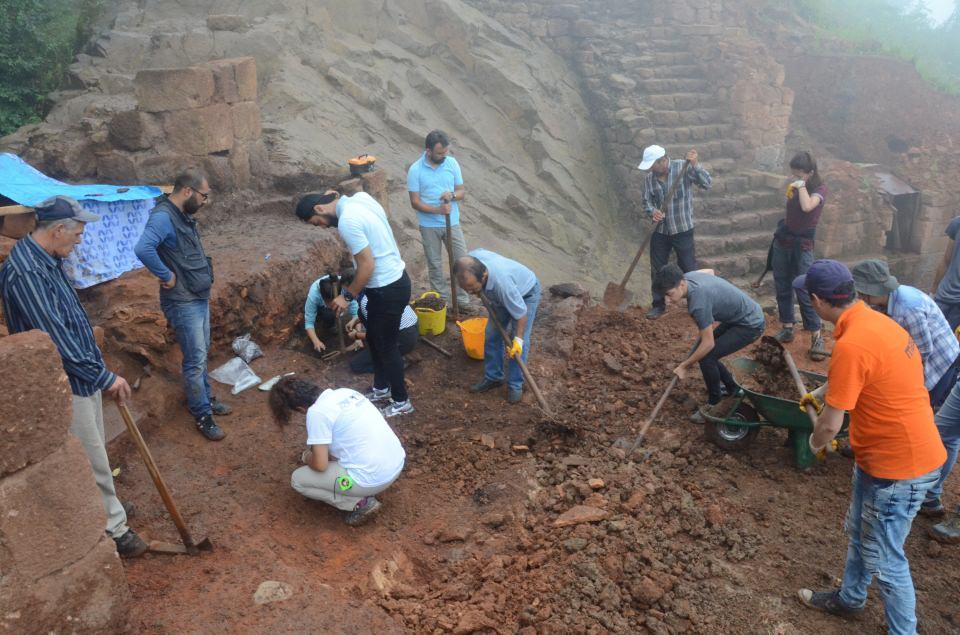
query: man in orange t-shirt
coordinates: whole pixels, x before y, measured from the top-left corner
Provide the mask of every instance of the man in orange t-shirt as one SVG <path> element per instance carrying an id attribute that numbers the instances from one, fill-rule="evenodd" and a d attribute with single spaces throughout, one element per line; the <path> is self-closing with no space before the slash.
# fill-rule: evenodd
<path id="1" fill-rule="evenodd" d="M 810 293 L 812 305 L 821 318 L 834 324 L 835 343 L 829 368 L 825 404 L 820 404 L 814 395 L 805 395 L 800 407 L 812 402 L 821 413 L 809 442 L 812 450 L 819 455 L 841 429 L 844 411 L 850 411 L 850 442 L 855 454 L 852 499 L 844 525 L 850 538 L 842 587 L 829 593 L 800 589 L 800 599 L 807 605 L 842 617 L 861 613 L 867 599 L 867 589 L 875 576 L 880 587 L 889 633 L 908 634 L 916 633 L 915 592 L 903 545 L 927 490 L 937 482 L 946 454 L 930 409 L 919 351 L 907 332 L 892 319 L 857 300 L 852 274 L 844 264 L 831 260 L 814 261 L 807 273 L 794 281 L 794 286 Z"/>

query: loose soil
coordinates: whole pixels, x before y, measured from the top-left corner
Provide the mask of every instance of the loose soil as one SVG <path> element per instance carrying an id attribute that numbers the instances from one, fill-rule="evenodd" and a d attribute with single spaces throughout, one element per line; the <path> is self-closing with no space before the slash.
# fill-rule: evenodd
<path id="1" fill-rule="evenodd" d="M 545 302 L 535 332 L 530 365 L 559 415 L 555 421 L 544 420 L 530 394 L 521 405 L 509 406 L 501 390 L 474 396 L 467 388 L 481 376 L 481 363 L 466 359 L 454 328 L 435 340 L 456 355 L 451 360 L 421 346 L 408 373 L 416 414 L 391 420 L 409 456 L 403 476 L 382 497 L 384 510 L 368 527 L 348 528 L 337 511 L 299 496 L 288 483 L 305 438 L 301 420 L 282 431 L 270 421 L 263 392 L 252 389 L 231 398 L 222 385 L 214 388 L 235 410 L 221 421 L 229 436 L 220 444 L 203 441 L 186 414 L 145 428 L 146 437 L 192 529 L 212 539 L 216 551 L 195 558 L 150 556 L 124 564 L 133 596 L 133 631 L 167 633 L 269 632 L 566 633 L 884 633 L 882 605 L 874 589 L 865 616 L 853 624 L 803 608 L 794 597 L 799 587 L 829 588 L 841 574 L 847 544 L 841 525 L 849 499 L 851 462 L 836 455 L 806 473 L 795 468 L 781 431 L 766 429 L 742 452 L 729 453 L 712 446 L 687 418 L 705 392 L 698 372 L 680 384 L 640 448 L 629 458 L 622 446 L 632 440 L 696 333 L 688 317 L 678 308 L 652 323 L 637 308 L 621 314 L 595 306 L 577 310 L 577 299 Z M 907 545 L 924 633 L 958 632 L 960 619 L 955 590 L 960 584 L 960 549 L 937 546 L 925 537 L 930 521 L 918 517 Z M 122 439 L 113 449 L 121 497 L 139 504 L 133 526 L 152 537 L 174 540 L 177 536 L 130 442 Z M 291 370 L 327 385 L 366 388 L 370 378 L 348 375 L 343 358 L 325 363 L 298 344 L 269 347 L 251 366 L 263 379 Z M 288 600 L 255 606 L 253 594 L 266 579 L 290 584 L 294 595 Z M 800 337 L 790 347 L 801 367 L 822 372 L 828 363 L 810 364 Z M 952 505 L 960 496 L 955 478 L 944 496 Z"/>

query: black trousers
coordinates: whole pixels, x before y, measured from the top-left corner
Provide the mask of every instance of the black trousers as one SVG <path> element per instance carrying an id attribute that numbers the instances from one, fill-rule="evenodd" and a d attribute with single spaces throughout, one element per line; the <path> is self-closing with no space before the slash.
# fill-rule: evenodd
<path id="1" fill-rule="evenodd" d="M 729 370 L 722 364 L 721 359 L 745 347 L 759 338 L 763 332 L 763 327 L 753 328 L 737 325 L 719 324 L 714 331 L 715 346 L 699 363 L 708 394 L 708 404 L 713 405 L 721 401 L 721 385 L 725 386 L 731 395 L 736 389 L 736 383 Z"/>
<path id="2" fill-rule="evenodd" d="M 694 241 L 694 229 L 672 235 L 668 235 L 655 232 L 651 237 L 650 247 L 651 279 L 655 279 L 657 272 L 668 263 L 671 251 L 676 252 L 677 264 L 684 273 L 696 270 L 696 263 Z M 665 296 L 652 285 L 653 307 L 665 307 Z"/>
<path id="3" fill-rule="evenodd" d="M 352 372 L 358 374 L 368 374 L 374 372 L 374 366 L 369 347 L 364 347 L 353 356 L 350 360 L 349 365 Z M 398 344 L 401 355 L 405 356 L 415 348 L 419 340 L 419 332 L 417 324 L 401 330 L 398 337 Z"/>
<path id="4" fill-rule="evenodd" d="M 399 347 L 399 336 L 401 316 L 410 299 L 411 293 L 411 281 L 405 270 L 401 277 L 396 281 L 383 287 L 365 289 L 367 300 L 367 342 L 374 368 L 374 387 L 381 389 L 389 387 L 394 401 L 399 402 L 408 400 L 404 377 L 403 359 Z"/>

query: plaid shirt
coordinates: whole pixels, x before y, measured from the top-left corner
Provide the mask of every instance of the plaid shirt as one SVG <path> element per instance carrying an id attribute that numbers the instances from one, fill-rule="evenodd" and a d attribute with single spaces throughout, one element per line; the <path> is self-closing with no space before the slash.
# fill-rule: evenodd
<path id="1" fill-rule="evenodd" d="M 658 232 L 668 235 L 673 235 L 693 229 L 694 225 L 693 214 L 693 196 L 692 185 L 696 184 L 700 189 L 709 190 L 712 184 L 712 179 L 708 172 L 698 164 L 696 168 L 691 167 L 677 189 Z M 643 211 L 649 219 L 659 208 L 670 187 L 680 175 L 685 161 L 676 159 L 669 162 L 669 171 L 666 183 L 659 180 L 651 170 L 646 176 L 643 197 Z"/>
<path id="2" fill-rule="evenodd" d="M 890 294 L 886 313 L 905 329 L 912 337 L 920 353 L 923 362 L 925 387 L 928 391 L 934 388 L 943 375 L 957 359 L 960 354 L 960 345 L 938 305 L 926 294 L 916 288 L 905 285 L 901 285 Z"/>
<path id="3" fill-rule="evenodd" d="M 81 397 L 87 397 L 112 385 L 117 375 L 106 369 L 101 353 L 96 343 L 91 325 L 75 291 L 66 278 L 61 268 L 62 261 L 50 255 L 37 244 L 31 235 L 17 241 L 0 271 L 0 293 L 7 325 L 12 334 L 35 329 L 42 330 L 50 336 L 58 350 L 73 393 Z"/>

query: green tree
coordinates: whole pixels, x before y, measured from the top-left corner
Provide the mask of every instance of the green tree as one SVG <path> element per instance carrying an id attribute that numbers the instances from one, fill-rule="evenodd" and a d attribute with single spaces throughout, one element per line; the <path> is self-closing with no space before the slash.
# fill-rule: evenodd
<path id="1" fill-rule="evenodd" d="M 76 52 L 89 35 L 90 26 L 100 10 L 102 0 L 0 0 L 0 135 L 7 134 L 22 125 L 40 119 L 49 107 L 47 95 L 60 86 L 66 71 Z"/>

